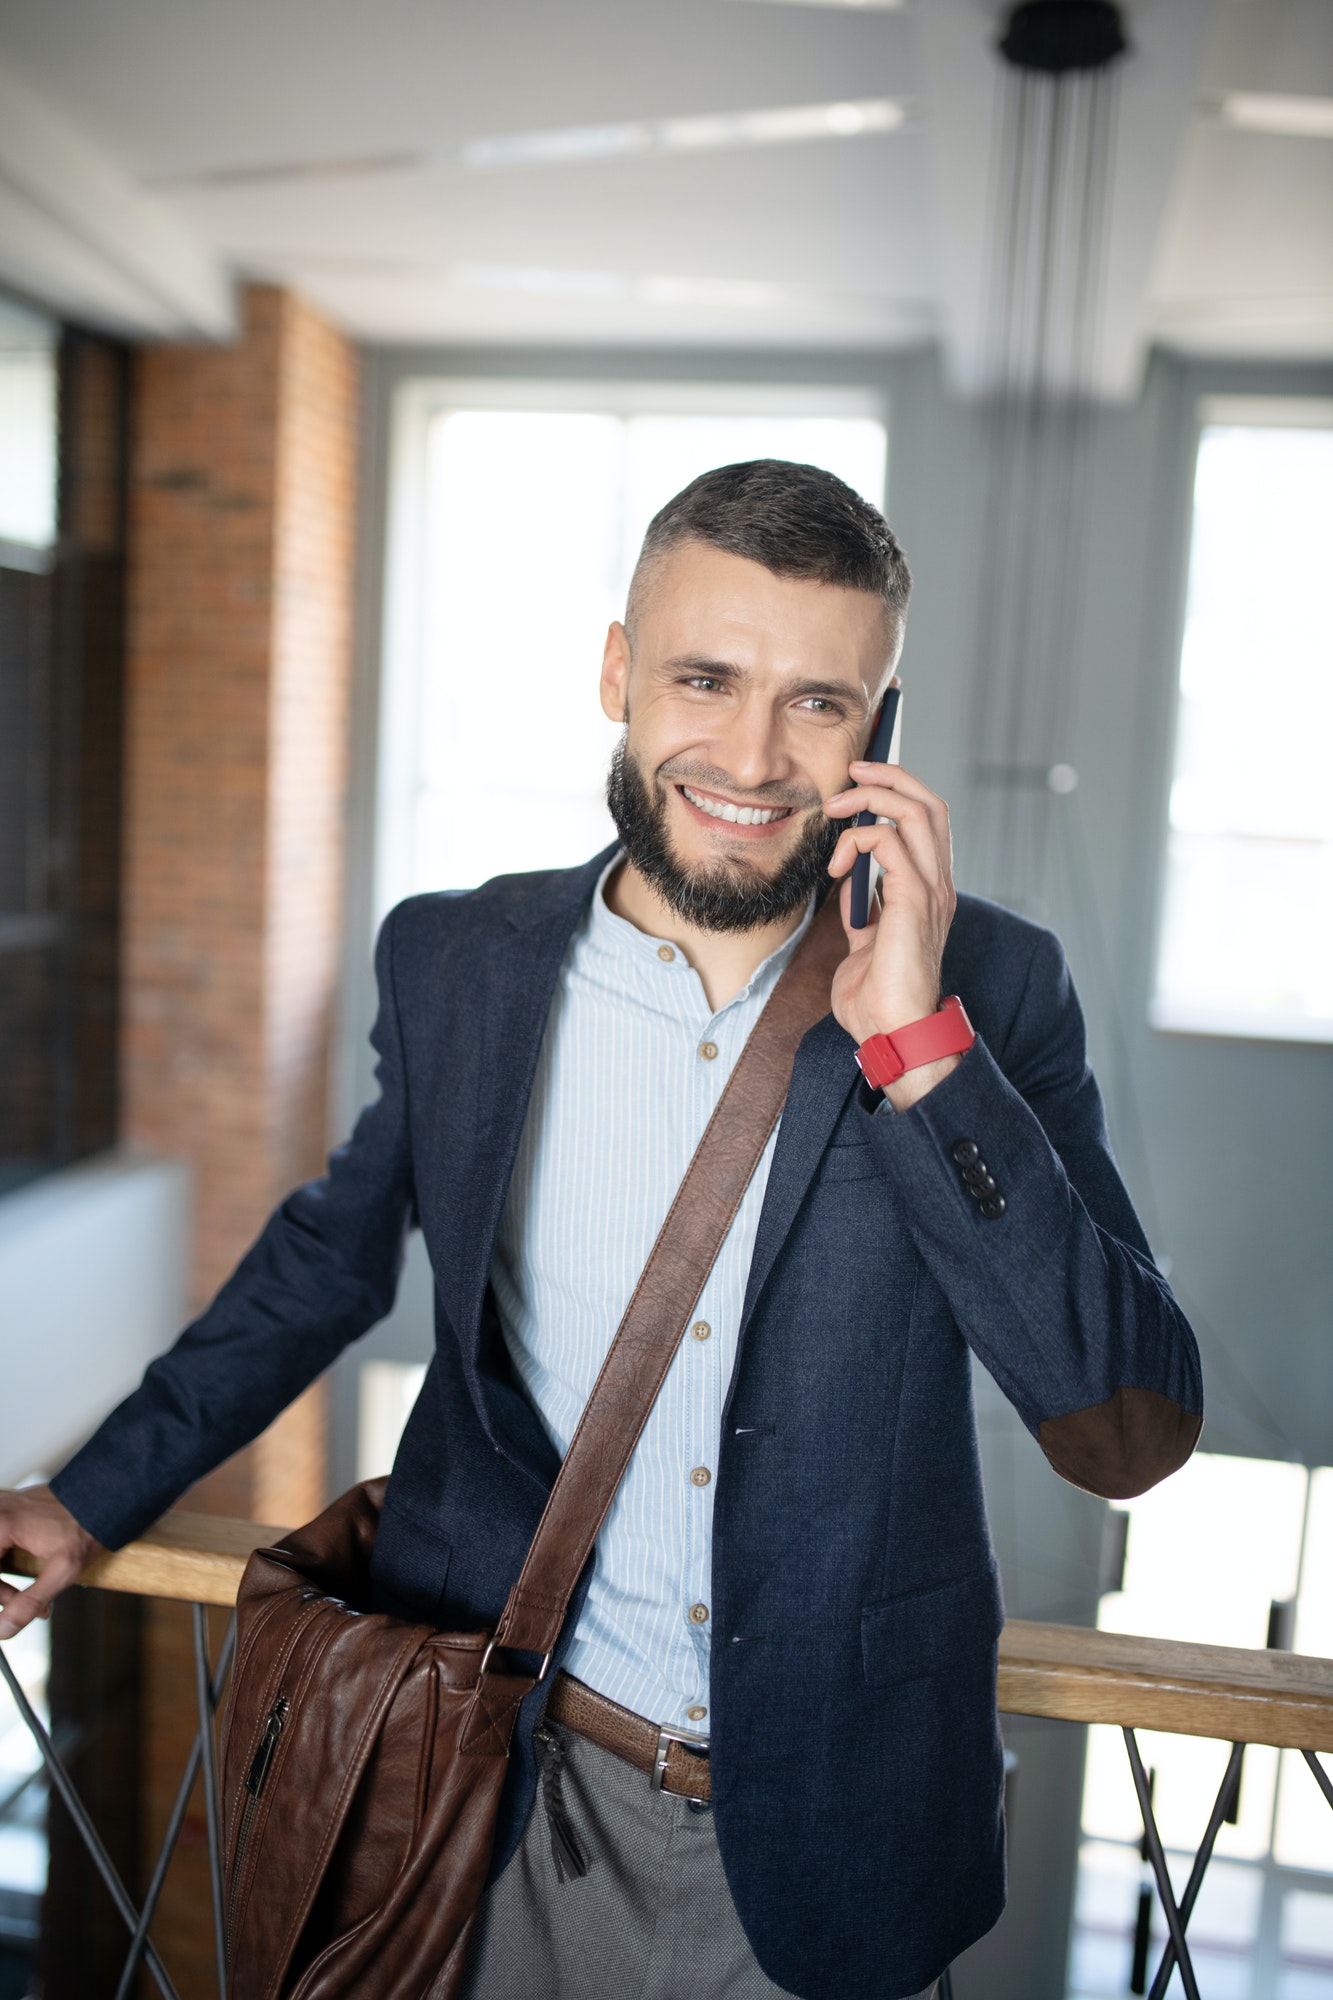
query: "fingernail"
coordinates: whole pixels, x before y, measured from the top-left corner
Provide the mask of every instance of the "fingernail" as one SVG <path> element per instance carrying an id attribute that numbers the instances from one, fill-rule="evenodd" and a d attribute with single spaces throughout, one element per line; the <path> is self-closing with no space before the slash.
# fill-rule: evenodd
<path id="1" fill-rule="evenodd" d="M 0 1617 L 0 1642 L 10 1639 L 18 1633 L 20 1627 L 8 1618 Z"/>

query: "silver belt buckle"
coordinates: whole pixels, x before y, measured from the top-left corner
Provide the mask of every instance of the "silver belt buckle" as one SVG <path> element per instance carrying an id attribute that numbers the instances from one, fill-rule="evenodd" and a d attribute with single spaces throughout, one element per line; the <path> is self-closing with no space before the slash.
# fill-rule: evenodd
<path id="1" fill-rule="evenodd" d="M 710 1742 L 709 1736 L 698 1732 L 660 1727 L 651 1777 L 652 1789 L 663 1790 L 670 1745 L 678 1743 L 707 1755 Z M 702 1804 L 702 1799 L 693 1799 L 691 1803 Z"/>

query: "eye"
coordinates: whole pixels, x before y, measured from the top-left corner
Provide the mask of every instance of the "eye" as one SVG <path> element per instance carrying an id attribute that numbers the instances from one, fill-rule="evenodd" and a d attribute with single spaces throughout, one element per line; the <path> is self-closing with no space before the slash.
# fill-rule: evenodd
<path id="1" fill-rule="evenodd" d="M 720 689 L 722 685 L 721 681 L 715 677 L 704 675 L 695 675 L 688 677 L 685 685 L 705 691 Z"/>
<path id="2" fill-rule="evenodd" d="M 801 700 L 797 705 L 801 709 L 819 716 L 840 719 L 844 716 L 844 709 L 837 703 L 825 697 L 810 696 Z"/>

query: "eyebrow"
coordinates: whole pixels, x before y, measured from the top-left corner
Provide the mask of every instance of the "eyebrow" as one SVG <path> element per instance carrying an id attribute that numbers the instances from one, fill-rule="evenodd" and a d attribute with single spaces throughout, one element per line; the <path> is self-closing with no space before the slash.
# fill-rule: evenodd
<path id="1" fill-rule="evenodd" d="M 781 692 L 788 698 L 820 697 L 863 706 L 868 713 L 873 704 L 867 701 L 861 684 L 813 678 L 799 678 L 784 682 Z M 684 654 L 669 658 L 664 664 L 667 671 L 704 675 L 737 684 L 749 678 L 747 670 L 733 663 L 700 655 Z"/>

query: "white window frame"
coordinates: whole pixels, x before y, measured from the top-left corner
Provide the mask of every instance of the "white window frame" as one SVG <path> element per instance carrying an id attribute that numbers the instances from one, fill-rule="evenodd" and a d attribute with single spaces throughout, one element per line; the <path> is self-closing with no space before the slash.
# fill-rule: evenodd
<path id="1" fill-rule="evenodd" d="M 1162 819 L 1147 1014 L 1149 1025 L 1161 1033 L 1321 1046 L 1333 1041 L 1333 1016 L 1288 1017 L 1223 1007 L 1204 1009 L 1171 1001 L 1158 993 L 1157 983 L 1167 891 L 1171 822 L 1170 796 L 1174 781 L 1181 706 L 1180 683 L 1190 565 L 1193 557 L 1194 501 L 1199 451 L 1205 429 L 1216 426 L 1286 429 L 1333 428 L 1333 399 L 1308 397 L 1211 395 L 1197 401 L 1192 446 L 1171 698 L 1171 722 Z"/>
<path id="2" fill-rule="evenodd" d="M 652 415 L 870 418 L 882 424 L 889 439 L 885 489 L 890 479 L 889 396 L 872 385 L 599 379 L 430 376 L 403 379 L 393 391 L 390 418 L 375 827 L 375 855 L 372 924 L 376 930 L 410 878 L 418 727 L 422 691 L 425 491 L 428 432 L 434 418 L 456 410 L 563 411 L 629 416 Z"/>

